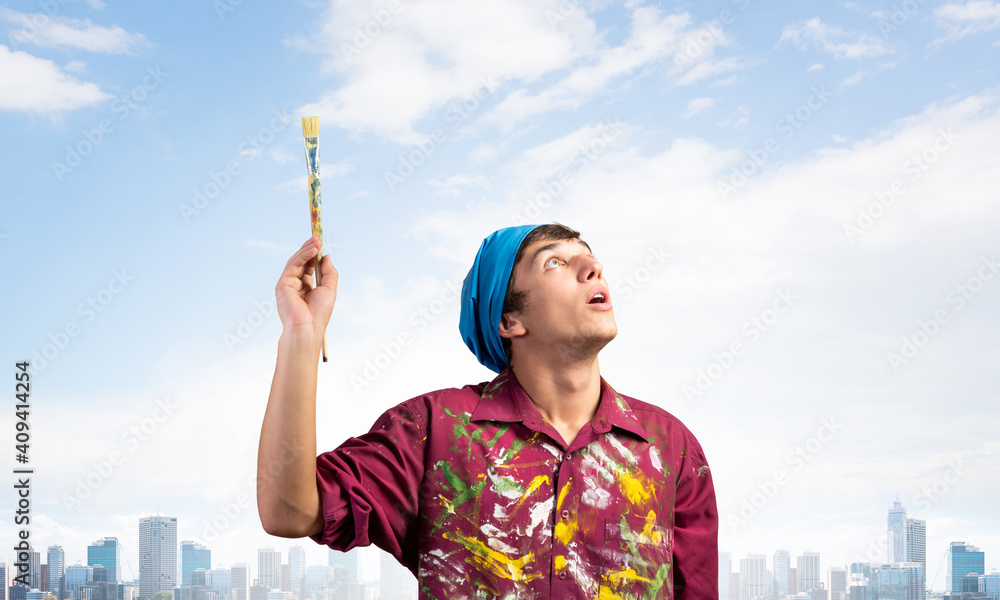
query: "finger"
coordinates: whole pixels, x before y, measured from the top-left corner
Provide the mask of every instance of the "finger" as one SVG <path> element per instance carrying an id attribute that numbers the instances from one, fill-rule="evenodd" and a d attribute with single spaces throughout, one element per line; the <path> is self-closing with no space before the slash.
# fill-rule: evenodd
<path id="1" fill-rule="evenodd" d="M 314 235 L 307 240 L 300 248 L 289 260 L 286 264 L 285 272 L 292 271 L 299 272 L 305 266 L 307 266 L 310 259 L 315 257 L 319 250 L 321 244 L 318 237 Z"/>
<path id="2" fill-rule="evenodd" d="M 323 256 L 321 263 L 322 281 L 322 287 L 328 288 L 332 290 L 336 290 L 337 284 L 339 277 L 339 273 L 333 265 L 331 256 L 328 254 Z"/>

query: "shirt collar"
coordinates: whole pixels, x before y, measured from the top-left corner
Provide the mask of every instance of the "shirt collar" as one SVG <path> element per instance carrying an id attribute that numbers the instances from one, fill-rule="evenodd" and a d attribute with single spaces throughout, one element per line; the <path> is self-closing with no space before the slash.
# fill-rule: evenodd
<path id="1" fill-rule="evenodd" d="M 537 408 L 517 380 L 512 370 L 508 367 L 489 383 L 484 386 L 480 399 L 471 416 L 471 421 L 521 422 L 533 431 L 542 431 L 543 419 Z M 621 396 L 602 378 L 601 399 L 596 413 L 590 424 L 597 433 L 607 433 L 613 426 L 629 432 L 648 442 L 649 438 L 644 429 L 630 407 L 625 397 Z"/>

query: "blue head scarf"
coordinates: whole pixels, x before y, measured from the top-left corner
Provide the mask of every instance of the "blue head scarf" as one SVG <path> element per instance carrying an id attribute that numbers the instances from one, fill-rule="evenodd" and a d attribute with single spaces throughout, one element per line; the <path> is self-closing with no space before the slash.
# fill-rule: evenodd
<path id="1" fill-rule="evenodd" d="M 540 225 L 527 225 L 501 229 L 484 238 L 473 265 L 463 283 L 461 311 L 459 328 L 465 343 L 483 365 L 498 373 L 510 364 L 498 331 L 502 315 L 502 309 L 516 254 L 525 237 Z"/>

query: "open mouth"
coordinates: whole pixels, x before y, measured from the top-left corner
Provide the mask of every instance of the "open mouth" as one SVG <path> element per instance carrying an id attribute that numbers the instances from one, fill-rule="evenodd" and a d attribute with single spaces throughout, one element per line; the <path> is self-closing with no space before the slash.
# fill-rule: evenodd
<path id="1" fill-rule="evenodd" d="M 588 302 L 588 304 L 601 304 L 605 302 L 605 295 L 602 293 L 596 293 Z"/>

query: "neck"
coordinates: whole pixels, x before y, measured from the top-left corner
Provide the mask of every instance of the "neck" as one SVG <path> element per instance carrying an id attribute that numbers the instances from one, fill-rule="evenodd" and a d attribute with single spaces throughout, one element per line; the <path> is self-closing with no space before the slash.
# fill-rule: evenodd
<path id="1" fill-rule="evenodd" d="M 511 367 L 518 381 L 542 416 L 547 421 L 558 431 L 567 447 L 571 444 L 581 429 L 594 417 L 600 401 L 601 381 L 597 356 L 568 363 L 553 364 L 540 357 L 525 356 L 523 360 L 517 360 L 518 356 L 516 352 Z"/>

